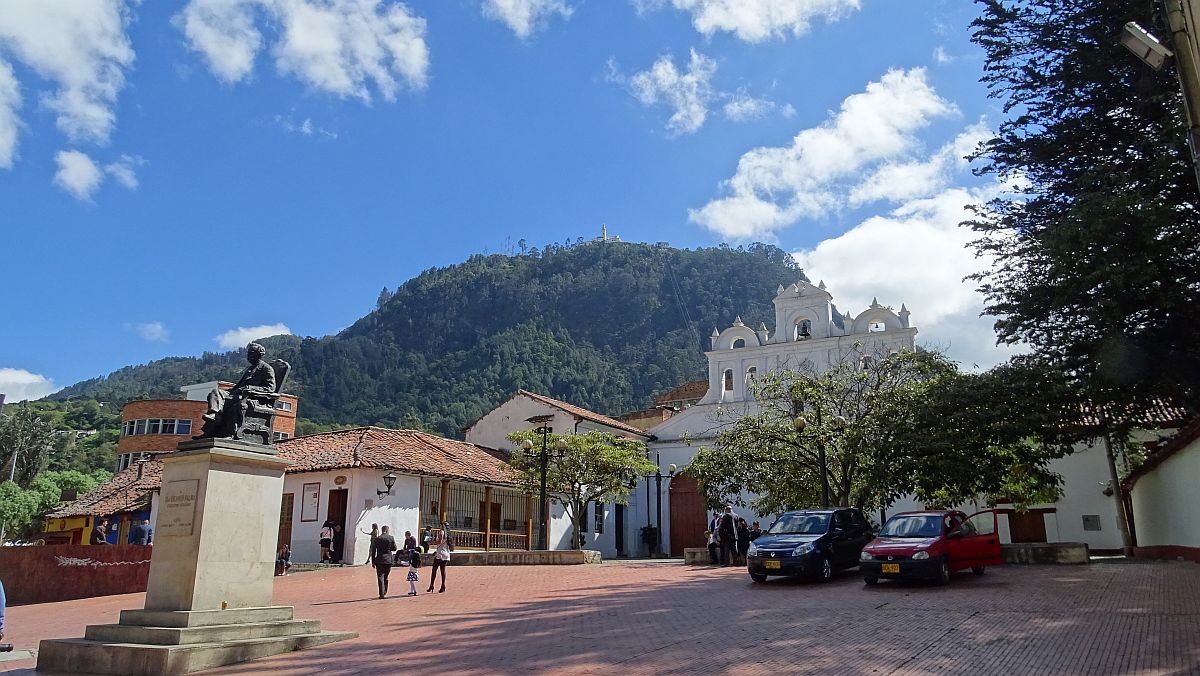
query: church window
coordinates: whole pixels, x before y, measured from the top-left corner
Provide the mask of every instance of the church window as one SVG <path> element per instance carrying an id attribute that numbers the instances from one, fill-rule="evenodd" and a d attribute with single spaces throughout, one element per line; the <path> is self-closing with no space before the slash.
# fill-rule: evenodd
<path id="1" fill-rule="evenodd" d="M 747 389 L 752 385 L 756 377 L 757 370 L 755 366 L 750 366 L 747 370 L 745 378 Z"/>
<path id="2" fill-rule="evenodd" d="M 724 373 L 724 391 L 733 391 L 733 369 L 727 369 Z"/>
<path id="3" fill-rule="evenodd" d="M 733 340 L 731 345 L 731 349 L 736 349 L 745 347 L 745 340 L 742 338 L 737 338 Z"/>

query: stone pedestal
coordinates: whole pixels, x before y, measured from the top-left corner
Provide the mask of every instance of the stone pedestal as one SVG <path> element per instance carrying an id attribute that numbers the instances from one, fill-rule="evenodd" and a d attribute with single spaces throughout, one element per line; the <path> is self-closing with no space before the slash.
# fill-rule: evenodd
<path id="1" fill-rule="evenodd" d="M 284 470 L 288 463 L 276 455 L 273 447 L 227 440 L 205 440 L 180 443 L 179 451 L 163 457 L 164 467 L 160 503 L 144 610 L 123 610 L 118 624 L 88 626 L 83 639 L 42 640 L 38 658 L 38 670 L 120 674 L 181 674 L 356 637 L 357 633 L 321 631 L 317 621 L 293 619 L 291 607 L 272 607 L 274 568 Z"/>

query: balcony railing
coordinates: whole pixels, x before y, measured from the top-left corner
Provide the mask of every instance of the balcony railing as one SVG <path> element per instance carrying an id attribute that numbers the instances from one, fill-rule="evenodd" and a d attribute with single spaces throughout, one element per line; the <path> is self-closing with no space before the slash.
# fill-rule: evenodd
<path id="1" fill-rule="evenodd" d="M 485 533 L 480 531 L 456 529 L 451 529 L 454 544 L 456 549 L 482 550 L 517 550 L 524 551 L 530 549 L 528 537 L 522 533 L 495 532 L 490 535 L 490 539 L 485 547 Z"/>

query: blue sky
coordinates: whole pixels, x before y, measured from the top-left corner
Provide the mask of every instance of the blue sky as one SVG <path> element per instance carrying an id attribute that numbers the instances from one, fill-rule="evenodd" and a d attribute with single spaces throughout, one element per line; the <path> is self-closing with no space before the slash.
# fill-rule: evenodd
<path id="1" fill-rule="evenodd" d="M 856 313 L 872 300 L 908 308 L 926 343 L 940 345 L 968 366 L 1001 362 L 978 296 L 961 278 L 985 265 L 963 246 L 971 236 L 957 227 L 965 205 L 996 193 L 994 182 L 972 176 L 961 156 L 995 127 L 1001 114 L 979 82 L 983 55 L 968 42 L 975 5 L 961 0 L 447 0 L 401 3 L 366 0 L 194 0 L 184 3 L 60 0 L 0 0 L 0 263 L 6 287 L 1 297 L 0 388 L 13 401 L 153 358 L 223 349 L 270 331 L 319 336 L 337 332 L 371 309 L 381 286 L 394 287 L 425 269 L 460 262 L 469 256 L 598 235 L 602 223 L 622 239 L 694 247 L 768 240 L 794 252 L 813 278 L 824 278 L 840 307 Z M 271 300 L 242 303 L 245 291 Z"/>

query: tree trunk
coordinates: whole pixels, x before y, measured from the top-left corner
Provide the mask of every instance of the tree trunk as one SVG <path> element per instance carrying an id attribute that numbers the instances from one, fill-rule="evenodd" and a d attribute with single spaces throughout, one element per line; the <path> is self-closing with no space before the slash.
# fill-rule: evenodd
<path id="1" fill-rule="evenodd" d="M 1116 504 L 1117 526 L 1122 538 L 1124 556 L 1131 556 L 1133 552 L 1133 542 L 1128 524 L 1129 520 L 1126 511 L 1126 504 L 1124 499 L 1123 490 L 1116 467 L 1115 458 L 1109 433 L 1105 430 L 1103 440 L 1110 477 L 1111 484 Z"/>

